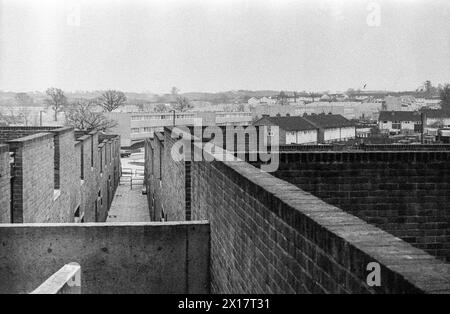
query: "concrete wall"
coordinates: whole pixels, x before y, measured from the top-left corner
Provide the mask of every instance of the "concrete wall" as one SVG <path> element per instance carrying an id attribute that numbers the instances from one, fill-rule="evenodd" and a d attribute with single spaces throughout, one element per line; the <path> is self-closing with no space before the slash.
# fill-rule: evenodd
<path id="1" fill-rule="evenodd" d="M 0 223 L 7 223 L 11 222 L 10 207 L 10 175 L 9 152 L 9 147 L 5 145 L 0 145 Z"/>
<path id="2" fill-rule="evenodd" d="M 332 204 L 375 225 L 436 256 L 448 261 L 450 257 L 450 226 L 449 222 L 450 212 L 448 205 L 450 201 L 450 152 L 394 152 L 312 152 L 281 154 L 279 170 L 273 175 L 290 182 Z"/>
<path id="3" fill-rule="evenodd" d="M 88 224 L 0 225 L 1 248 L 0 253 L 0 293 L 28 293 L 35 289 L 64 265 L 73 262 L 80 263 L 82 271 L 82 293 L 209 293 L 209 225 L 203 221 L 193 223 L 154 223 L 108 224 L 104 223 Z"/>

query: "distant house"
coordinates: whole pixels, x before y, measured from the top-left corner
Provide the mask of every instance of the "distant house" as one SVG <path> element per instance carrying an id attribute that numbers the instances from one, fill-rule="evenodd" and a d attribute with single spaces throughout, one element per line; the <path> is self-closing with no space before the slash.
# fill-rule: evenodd
<path id="1" fill-rule="evenodd" d="M 266 104 L 271 105 L 276 104 L 276 99 L 274 99 L 267 97 L 262 97 L 259 101 L 260 104 Z"/>
<path id="2" fill-rule="evenodd" d="M 344 141 L 350 140 L 356 138 L 356 128 L 355 123 L 338 114 L 326 114 L 321 114 L 304 115 L 303 118 L 315 126 L 318 130 L 318 143 L 328 143 Z"/>
<path id="3" fill-rule="evenodd" d="M 386 131 L 398 133 L 402 131 L 407 131 L 420 132 L 422 128 L 421 114 L 416 111 L 381 111 L 379 117 L 378 122 L 378 126 L 381 131 Z"/>
<path id="4" fill-rule="evenodd" d="M 252 98 L 248 99 L 247 103 L 250 105 L 256 105 L 260 103 L 260 100 L 259 99 L 255 97 L 250 97 Z"/>
<path id="5" fill-rule="evenodd" d="M 270 128 L 273 126 L 279 126 L 279 145 L 298 144 L 316 144 L 318 137 L 318 131 L 317 127 L 302 117 L 297 116 L 295 117 L 288 116 L 284 117 L 273 117 L 265 116 L 260 119 L 256 121 L 253 125 L 258 126 L 264 126 L 268 127 L 268 137 L 266 143 L 272 143 L 271 138 L 274 134 L 271 132 Z"/>
<path id="6" fill-rule="evenodd" d="M 372 129 L 370 128 L 357 128 L 356 131 L 356 137 L 359 138 L 366 138 L 370 137 L 371 133 L 372 133 Z"/>
<path id="7" fill-rule="evenodd" d="M 331 99 L 332 99 L 329 95 L 325 94 L 320 97 L 320 101 L 331 101 Z"/>
<path id="8" fill-rule="evenodd" d="M 276 104 L 276 99 L 273 99 L 269 97 L 265 97 L 265 96 L 259 99 L 255 97 L 252 97 L 246 102 L 250 105 L 261 105 L 259 104 L 266 105 L 271 105 Z"/>
<path id="9" fill-rule="evenodd" d="M 283 105 L 275 104 L 271 105 L 267 104 L 260 104 L 262 105 L 255 106 L 251 109 L 252 115 L 252 117 L 256 120 L 264 116 L 297 116 L 300 115 L 296 112 L 299 110 L 297 106 L 289 105 Z"/>
<path id="10" fill-rule="evenodd" d="M 311 115 L 279 117 L 273 117 L 265 116 L 254 123 L 255 126 L 279 126 L 280 145 L 289 144 L 306 144 L 329 143 L 341 141 L 345 141 L 356 138 L 356 128 L 354 123 L 340 115 L 326 114 Z M 270 128 L 269 130 L 269 138 L 270 136 Z"/>
<path id="11" fill-rule="evenodd" d="M 383 105 L 382 110 L 387 111 L 414 111 L 419 110 L 422 105 L 423 107 L 423 104 L 414 97 L 412 96 L 386 96 L 383 101 Z"/>
<path id="12" fill-rule="evenodd" d="M 426 120 L 426 126 L 430 126 L 433 127 L 433 126 L 441 128 L 450 128 L 450 110 L 425 110 L 421 111 L 425 114 Z"/>

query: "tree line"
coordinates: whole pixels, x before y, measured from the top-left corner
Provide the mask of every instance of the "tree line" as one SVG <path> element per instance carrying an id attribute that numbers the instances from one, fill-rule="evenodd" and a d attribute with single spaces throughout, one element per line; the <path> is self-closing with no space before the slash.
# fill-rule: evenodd
<path id="1" fill-rule="evenodd" d="M 117 125 L 117 122 L 107 118 L 104 113 L 111 112 L 127 104 L 127 97 L 122 91 L 114 90 L 106 90 L 98 97 L 90 99 L 82 98 L 77 98 L 69 100 L 61 88 L 50 87 L 45 91 L 46 97 L 44 101 L 48 108 L 52 110 L 54 122 L 58 122 L 58 115 L 63 112 L 65 113 L 65 124 L 81 130 L 86 130 L 90 131 L 95 129 L 103 131 L 109 130 Z M 17 93 L 15 96 L 15 105 L 21 109 L 17 110 L 11 110 L 6 114 L 0 113 L 0 124 L 23 124 L 28 125 L 30 116 L 32 111 L 27 108 L 33 105 L 34 101 L 27 93 Z M 184 111 L 191 109 L 192 106 L 188 98 L 179 95 L 179 89 L 173 86 L 171 94 L 175 100 L 170 106 L 163 104 L 158 104 L 154 109 L 155 112 L 165 112 L 169 110 Z"/>

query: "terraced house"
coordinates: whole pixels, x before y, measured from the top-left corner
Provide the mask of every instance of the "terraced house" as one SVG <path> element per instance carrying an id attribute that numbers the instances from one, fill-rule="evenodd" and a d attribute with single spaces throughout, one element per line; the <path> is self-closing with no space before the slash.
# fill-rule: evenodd
<path id="1" fill-rule="evenodd" d="M 87 133 L 83 132 L 75 132 L 72 128 L 62 127 L 0 127 L 0 212 L 0 223 L 43 223 L 98 222 L 105 221 L 120 177 L 120 138 L 116 136 L 106 135 L 96 132 Z"/>

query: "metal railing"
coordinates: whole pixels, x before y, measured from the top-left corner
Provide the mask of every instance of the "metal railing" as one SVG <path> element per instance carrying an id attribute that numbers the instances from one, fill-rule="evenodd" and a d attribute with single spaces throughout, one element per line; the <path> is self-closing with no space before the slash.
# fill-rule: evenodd
<path id="1" fill-rule="evenodd" d="M 121 184 L 130 184 L 130 189 L 132 189 L 134 184 L 135 185 L 144 185 L 144 170 L 133 169 L 129 168 L 122 168 Z M 123 178 L 125 182 L 122 181 L 122 177 Z"/>
<path id="2" fill-rule="evenodd" d="M 81 294 L 81 266 L 77 263 L 71 263 L 65 265 L 59 270 L 47 279 L 47 280 L 30 294 Z"/>

